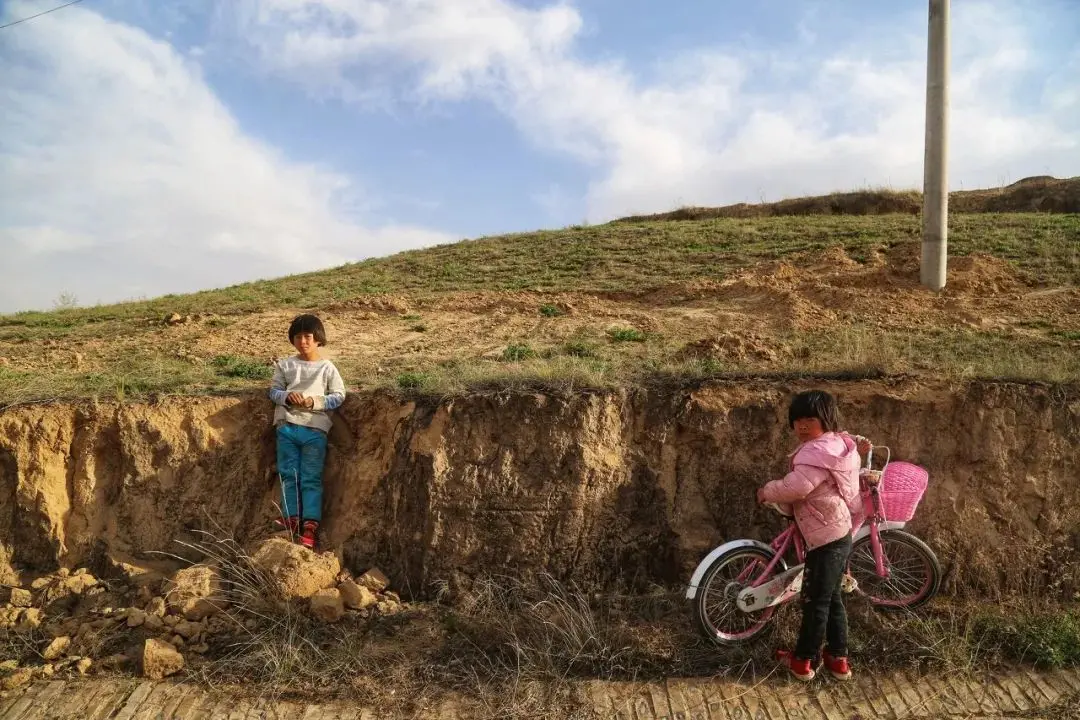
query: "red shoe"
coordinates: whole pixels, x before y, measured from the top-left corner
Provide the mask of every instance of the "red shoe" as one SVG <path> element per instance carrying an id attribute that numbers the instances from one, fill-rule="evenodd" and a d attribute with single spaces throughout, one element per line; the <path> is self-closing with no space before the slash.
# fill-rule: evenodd
<path id="1" fill-rule="evenodd" d="M 847 656 L 839 657 L 835 657 L 831 655 L 826 650 L 823 655 L 824 665 L 835 679 L 842 681 L 851 680 L 852 674 Z"/>
<path id="2" fill-rule="evenodd" d="M 274 519 L 274 525 L 281 530 L 288 530 L 291 536 L 295 536 L 299 533 L 300 521 L 295 515 L 287 518 L 278 517 Z"/>
<path id="3" fill-rule="evenodd" d="M 316 536 L 319 525 L 318 521 L 308 520 L 303 521 L 303 528 L 300 537 L 300 543 L 310 549 L 314 549 L 316 545 Z"/>
<path id="4" fill-rule="evenodd" d="M 808 659 L 802 659 L 795 657 L 793 652 L 786 650 L 777 650 L 775 654 L 775 659 L 786 667 L 794 678 L 802 682 L 808 682 L 814 679 L 816 674 L 812 666 L 812 661 Z"/>

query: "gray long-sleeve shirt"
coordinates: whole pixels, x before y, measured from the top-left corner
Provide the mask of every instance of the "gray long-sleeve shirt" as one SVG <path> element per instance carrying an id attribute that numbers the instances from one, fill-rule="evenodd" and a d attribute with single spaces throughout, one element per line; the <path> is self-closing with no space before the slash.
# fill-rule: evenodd
<path id="1" fill-rule="evenodd" d="M 329 414 L 343 403 L 346 389 L 338 370 L 330 360 L 305 361 L 295 356 L 279 360 L 276 364 L 269 397 L 276 405 L 274 419 L 275 425 L 287 423 L 316 428 L 328 433 L 333 424 Z M 293 392 L 315 399 L 310 409 L 285 404 L 288 394 Z"/>

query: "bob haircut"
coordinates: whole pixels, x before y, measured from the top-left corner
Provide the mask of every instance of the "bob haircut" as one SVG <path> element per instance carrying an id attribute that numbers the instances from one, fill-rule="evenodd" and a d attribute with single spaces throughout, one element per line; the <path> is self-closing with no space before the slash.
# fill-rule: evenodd
<path id="1" fill-rule="evenodd" d="M 788 414 L 789 426 L 793 427 L 796 421 L 802 419 L 819 419 L 824 432 L 837 432 L 840 428 L 840 414 L 835 398 L 827 392 L 819 390 L 813 390 L 797 394 L 791 401 Z"/>
<path id="2" fill-rule="evenodd" d="M 321 346 L 325 345 L 327 341 L 324 327 L 321 321 L 316 315 L 309 314 L 305 314 L 296 317 L 292 322 L 289 328 L 288 334 L 290 343 L 292 343 L 297 335 L 305 333 L 312 334 L 318 345 Z"/>

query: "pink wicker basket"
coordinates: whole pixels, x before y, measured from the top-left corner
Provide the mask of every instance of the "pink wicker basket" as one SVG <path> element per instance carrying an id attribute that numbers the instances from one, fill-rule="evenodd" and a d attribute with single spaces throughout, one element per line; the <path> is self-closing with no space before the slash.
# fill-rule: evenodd
<path id="1" fill-rule="evenodd" d="M 912 519 L 928 485 L 928 472 L 920 466 L 900 461 L 889 463 L 883 473 L 880 488 L 881 506 L 886 519 L 893 521 L 906 522 Z"/>

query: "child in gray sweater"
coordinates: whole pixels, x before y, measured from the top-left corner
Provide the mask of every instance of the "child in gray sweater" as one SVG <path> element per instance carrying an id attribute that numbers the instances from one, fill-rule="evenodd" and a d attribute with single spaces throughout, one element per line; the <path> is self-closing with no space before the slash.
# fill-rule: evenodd
<path id="1" fill-rule="evenodd" d="M 290 343 L 297 349 L 297 356 L 277 361 L 269 395 L 276 407 L 274 417 L 277 440 L 277 467 L 280 480 L 282 517 L 276 521 L 276 525 L 286 529 L 306 547 L 314 548 L 322 510 L 322 476 L 327 444 L 327 434 L 332 426 L 331 412 L 344 403 L 345 387 L 337 368 L 330 361 L 320 357 L 319 348 L 326 343 L 326 334 L 320 319 L 314 315 L 299 315 L 291 324 L 288 332 Z"/>

